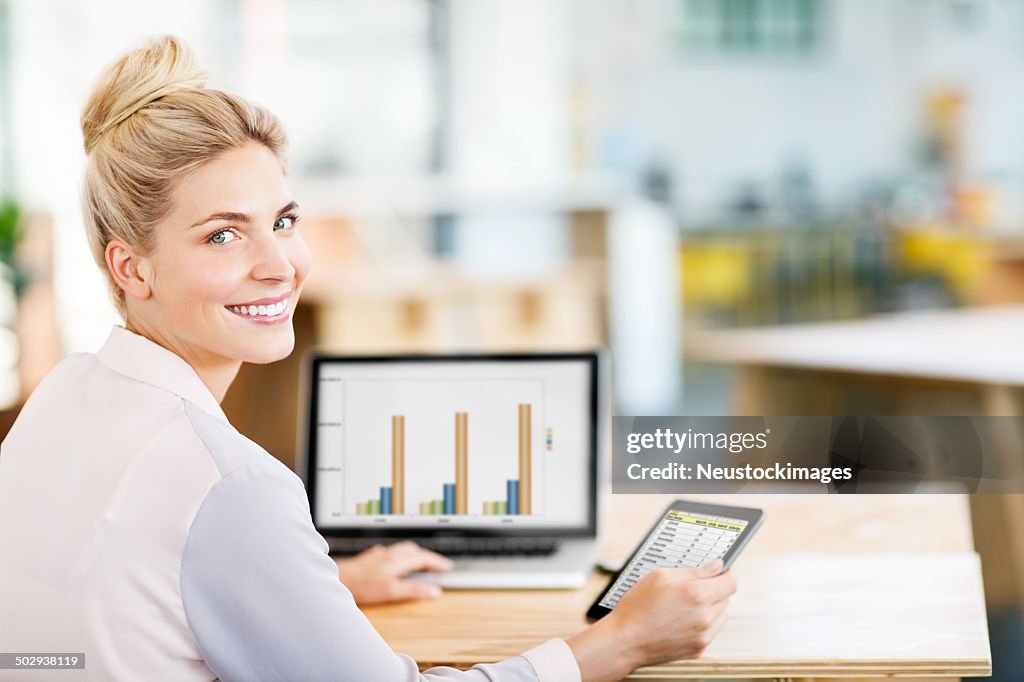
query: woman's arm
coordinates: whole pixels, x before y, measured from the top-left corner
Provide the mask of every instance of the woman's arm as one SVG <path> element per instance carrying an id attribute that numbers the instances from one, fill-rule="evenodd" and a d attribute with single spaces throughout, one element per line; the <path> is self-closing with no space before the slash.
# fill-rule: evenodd
<path id="1" fill-rule="evenodd" d="M 700 568 L 656 571 L 633 587 L 612 614 L 567 640 L 582 671 L 582 679 L 595 682 L 620 679 L 640 665 L 699 656 L 725 623 L 725 608 L 736 587 L 735 578 L 729 573 L 722 574 L 722 561 L 717 561 Z M 442 571 L 451 569 L 452 561 L 410 541 L 404 541 L 386 546 L 377 545 L 349 559 L 337 561 L 342 580 L 353 594 L 358 605 L 437 597 L 441 590 L 434 584 L 401 579 L 410 572 L 422 570 Z"/>
<path id="2" fill-rule="evenodd" d="M 349 590 L 339 580 L 337 564 L 328 556 L 326 543 L 312 525 L 305 492 L 299 479 L 277 462 L 245 465 L 231 472 L 211 489 L 192 523 L 182 560 L 181 587 L 186 616 L 207 665 L 223 680 L 294 679 L 353 679 L 361 682 L 431 680 L 545 682 L 598 682 L 619 679 L 638 666 L 698 655 L 724 623 L 724 606 L 736 587 L 731 574 L 714 575 L 721 570 L 720 564 L 693 570 L 673 569 L 655 571 L 630 590 L 610 615 L 566 641 L 553 639 L 516 657 L 464 671 L 435 667 L 421 674 L 412 658 L 394 652 L 359 610 Z"/>
<path id="3" fill-rule="evenodd" d="M 465 671 L 436 667 L 421 674 L 414 659 L 394 652 L 357 607 L 349 590 L 339 581 L 337 565 L 328 555 L 326 543 L 313 527 L 302 482 L 277 461 L 242 466 L 228 473 L 210 490 L 193 521 L 183 554 L 180 580 L 185 613 L 206 664 L 222 680 L 300 679 L 305 680 L 347 680 L 391 682 L 427 680 L 553 682 L 579 681 L 579 671 L 571 650 L 562 640 L 552 640 L 519 656 Z"/>

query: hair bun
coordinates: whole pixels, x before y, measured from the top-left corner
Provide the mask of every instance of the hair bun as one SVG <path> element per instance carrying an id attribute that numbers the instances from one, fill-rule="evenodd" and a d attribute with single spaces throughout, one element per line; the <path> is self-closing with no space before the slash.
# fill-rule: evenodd
<path id="1" fill-rule="evenodd" d="M 169 35 L 151 41 L 143 47 L 126 54 L 102 73 L 91 94 L 82 113 L 81 124 L 86 153 L 90 153 L 104 134 L 149 104 L 167 95 L 184 90 L 202 88 L 206 85 L 207 75 L 195 63 L 192 51 L 175 37 Z"/>

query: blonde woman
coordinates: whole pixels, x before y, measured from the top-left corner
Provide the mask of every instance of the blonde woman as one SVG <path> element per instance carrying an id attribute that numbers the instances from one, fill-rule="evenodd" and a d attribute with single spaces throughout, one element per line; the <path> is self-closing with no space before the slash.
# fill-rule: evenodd
<path id="1" fill-rule="evenodd" d="M 408 543 L 335 562 L 313 527 L 302 483 L 291 471 L 231 427 L 219 405 L 242 362 L 269 363 L 289 355 L 294 345 L 291 318 L 312 262 L 297 227 L 300 211 L 285 174 L 285 135 L 272 113 L 208 86 L 183 43 L 166 36 L 122 57 L 103 74 L 84 109 L 81 122 L 88 162 L 84 185 L 85 224 L 94 257 L 109 279 L 113 299 L 124 319 L 96 354 L 75 354 L 63 361 L 30 396 L 0 453 L 0 651 L 85 653 L 85 679 L 160 680 L 511 680 L 618 680 L 637 666 L 699 654 L 722 625 L 735 581 L 718 566 L 657 572 L 630 591 L 611 615 L 567 639 L 552 639 L 510 659 L 464 671 L 439 667 L 420 673 L 413 659 L 393 652 L 360 611 L 357 604 L 428 596 L 421 584 L 401 578 L 412 570 L 445 570 L 448 560 Z M 36 677 L 14 670 L 13 679 Z"/>

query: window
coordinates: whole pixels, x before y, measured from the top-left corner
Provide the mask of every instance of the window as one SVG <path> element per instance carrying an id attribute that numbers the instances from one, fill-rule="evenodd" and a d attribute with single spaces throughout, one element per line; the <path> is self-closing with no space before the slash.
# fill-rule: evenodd
<path id="1" fill-rule="evenodd" d="M 749 55 L 808 56 L 817 51 L 820 41 L 820 26 L 823 13 L 823 0 L 678 0 L 680 4 L 675 32 L 682 47 L 687 53 L 730 55 Z"/>

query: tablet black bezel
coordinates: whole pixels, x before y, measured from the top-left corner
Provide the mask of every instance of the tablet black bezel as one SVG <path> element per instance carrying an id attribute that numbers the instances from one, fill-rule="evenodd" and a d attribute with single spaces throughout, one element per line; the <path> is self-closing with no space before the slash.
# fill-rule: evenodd
<path id="1" fill-rule="evenodd" d="M 589 621 L 595 621 L 607 615 L 613 610 L 599 604 L 618 579 L 623 571 L 631 564 L 640 550 L 668 513 L 673 510 L 697 512 L 703 514 L 741 519 L 748 521 L 748 525 L 723 558 L 724 570 L 728 570 L 735 558 L 760 526 L 764 517 L 763 509 L 693 502 L 683 499 L 676 499 L 662 511 L 630 555 L 600 593 L 587 611 L 586 616 Z"/>

